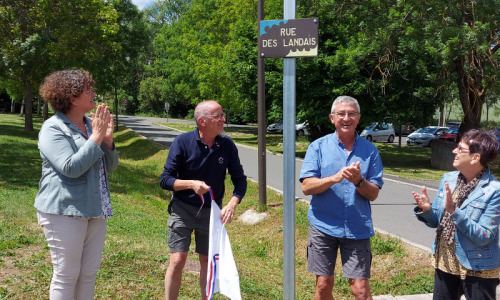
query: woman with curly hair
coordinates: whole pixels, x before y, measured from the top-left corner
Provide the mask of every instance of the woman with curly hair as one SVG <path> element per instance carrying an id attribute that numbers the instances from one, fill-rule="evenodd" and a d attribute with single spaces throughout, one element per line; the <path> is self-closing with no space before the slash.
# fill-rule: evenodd
<path id="1" fill-rule="evenodd" d="M 417 204 L 415 211 L 417 218 L 431 228 L 437 228 L 436 239 L 432 248 L 435 271 L 433 299 L 459 299 L 464 294 L 466 299 L 475 299 L 479 300 L 496 299 L 496 288 L 499 283 L 500 267 L 499 229 L 500 217 L 500 182 L 492 174 L 488 166 L 497 157 L 499 144 L 493 133 L 472 129 L 463 135 L 457 147 L 453 151 L 455 158 L 452 164 L 458 171 L 447 173 L 443 177 L 436 197 L 431 205 L 425 186 L 420 193 L 413 192 L 413 196 Z"/>
<path id="2" fill-rule="evenodd" d="M 51 106 L 56 112 L 53 116 L 44 122 L 40 131 L 38 145 L 42 159 L 42 175 L 34 205 L 37 210 L 38 223 L 42 226 L 50 249 L 53 267 L 53 275 L 50 287 L 50 299 L 93 299 L 96 275 L 100 267 L 106 232 L 107 218 L 112 216 L 108 178 L 108 174 L 116 169 L 118 162 L 118 156 L 113 139 L 113 118 L 105 104 L 96 107 L 94 100 L 94 81 L 88 71 L 76 70 L 61 70 L 53 73 L 46 77 L 38 92 Z M 96 112 L 91 114 L 92 120 L 84 115 L 95 108 Z"/>

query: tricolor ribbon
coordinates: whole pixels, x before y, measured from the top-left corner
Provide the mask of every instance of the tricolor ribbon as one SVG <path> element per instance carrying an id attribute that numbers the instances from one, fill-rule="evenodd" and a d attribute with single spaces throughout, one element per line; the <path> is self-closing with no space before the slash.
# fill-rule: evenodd
<path id="1" fill-rule="evenodd" d="M 199 214 L 204 205 L 205 202 L 204 197 L 202 194 L 198 194 L 199 198 L 200 196 L 201 201 L 201 205 L 196 215 L 197 218 Z M 215 201 L 213 195 L 213 193 L 211 189 L 209 189 L 209 193 L 212 201 Z"/>
<path id="2" fill-rule="evenodd" d="M 207 285 L 208 289 L 207 294 L 207 300 L 213 299 L 212 298 L 214 294 L 215 282 L 215 277 L 217 273 L 217 264 L 219 259 L 219 255 L 218 253 L 214 255 L 213 256 L 210 262 L 210 268 L 209 272 Z"/>

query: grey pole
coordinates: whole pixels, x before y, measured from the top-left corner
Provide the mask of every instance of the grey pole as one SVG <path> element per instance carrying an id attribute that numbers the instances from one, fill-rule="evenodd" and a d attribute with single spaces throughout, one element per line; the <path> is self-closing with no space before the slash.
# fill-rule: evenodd
<path id="1" fill-rule="evenodd" d="M 284 299 L 295 299 L 295 133 L 295 120 L 296 114 L 295 95 L 296 62 L 296 58 L 284 58 L 283 77 L 283 110 L 284 114 L 283 121 L 284 147 L 283 156 L 284 176 L 283 195 L 284 199 L 283 214 L 284 225 L 283 240 L 283 247 L 284 251 L 283 256 L 283 263 L 284 267 L 283 274 Z M 295 19 L 295 0 L 284 0 L 284 19 Z"/>

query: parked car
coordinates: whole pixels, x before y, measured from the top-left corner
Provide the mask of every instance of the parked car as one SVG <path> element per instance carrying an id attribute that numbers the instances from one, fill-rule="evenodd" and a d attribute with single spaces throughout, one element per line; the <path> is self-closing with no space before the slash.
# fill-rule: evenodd
<path id="1" fill-rule="evenodd" d="M 309 135 L 308 127 L 309 125 L 307 121 L 302 122 L 299 120 L 297 121 L 300 122 L 296 124 L 296 135 L 299 136 Z M 267 128 L 267 133 L 271 133 L 276 134 L 283 133 L 283 125 L 282 121 L 277 121 L 277 122 L 270 124 Z"/>
<path id="2" fill-rule="evenodd" d="M 459 128 L 461 124 L 461 122 L 459 121 L 450 121 L 452 122 L 447 122 L 446 127 L 451 128 Z"/>
<path id="3" fill-rule="evenodd" d="M 401 136 L 406 136 L 412 133 L 416 130 L 416 127 L 413 125 L 402 125 L 401 128 Z M 395 135 L 398 136 L 400 135 L 400 128 L 401 127 L 397 126 L 395 128 Z"/>
<path id="4" fill-rule="evenodd" d="M 445 140 L 447 141 L 456 142 L 457 137 L 459 128 L 449 128 L 445 133 L 440 136 L 439 135 L 439 139 Z"/>
<path id="5" fill-rule="evenodd" d="M 443 134 L 449 129 L 448 127 L 432 126 L 421 128 L 411 134 L 407 138 L 407 145 L 412 146 L 427 146 L 427 147 L 431 145 L 432 140 L 439 138 Z"/>
<path id="6" fill-rule="evenodd" d="M 390 143 L 394 142 L 395 133 L 393 128 L 391 124 L 385 123 L 381 123 L 375 122 L 368 126 L 361 132 L 360 136 L 365 138 L 369 141 L 386 141 Z"/>
<path id="7" fill-rule="evenodd" d="M 282 121 L 278 121 L 269 125 L 268 125 L 267 129 L 267 133 L 283 133 L 283 125 Z"/>
<path id="8" fill-rule="evenodd" d="M 296 124 L 296 134 L 297 136 L 301 136 L 308 135 L 309 134 L 308 127 L 309 125 L 307 121 L 302 122 L 298 121 L 301 123 Z"/>

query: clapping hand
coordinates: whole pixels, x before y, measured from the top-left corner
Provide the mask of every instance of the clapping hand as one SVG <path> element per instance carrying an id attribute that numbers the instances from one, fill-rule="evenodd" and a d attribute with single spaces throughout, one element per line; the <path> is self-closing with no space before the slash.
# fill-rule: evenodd
<path id="1" fill-rule="evenodd" d="M 354 184 L 356 184 L 363 178 L 361 177 L 360 162 L 358 161 L 354 162 L 349 166 L 342 168 L 340 172 L 342 172 L 342 177 Z"/>
<path id="2" fill-rule="evenodd" d="M 417 205 L 421 210 L 426 211 L 430 210 L 431 206 L 430 201 L 428 196 L 427 191 L 425 186 L 422 186 L 422 193 L 420 194 L 413 191 L 412 193 Z"/>
<path id="3" fill-rule="evenodd" d="M 450 189 L 448 183 L 445 183 L 445 209 L 450 213 L 454 213 L 456 206 L 455 202 L 453 200 L 452 194 Z"/>
<path id="4" fill-rule="evenodd" d="M 102 105 L 97 106 L 95 113 L 91 113 L 92 120 L 91 124 L 92 128 L 92 134 L 90 138 L 92 139 L 100 146 L 103 140 L 107 146 L 111 149 L 113 142 L 112 136 L 113 132 L 113 119 L 110 113 L 108 107 L 104 104 L 100 104 Z"/>
<path id="5" fill-rule="evenodd" d="M 112 149 L 113 147 L 113 140 L 114 126 L 114 122 L 113 115 L 111 114 L 109 114 L 109 119 L 107 125 L 106 131 L 104 137 L 103 136 L 103 141 L 109 149 Z"/>

